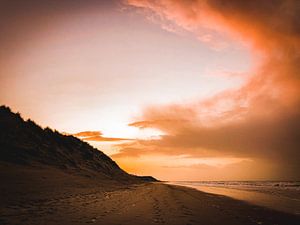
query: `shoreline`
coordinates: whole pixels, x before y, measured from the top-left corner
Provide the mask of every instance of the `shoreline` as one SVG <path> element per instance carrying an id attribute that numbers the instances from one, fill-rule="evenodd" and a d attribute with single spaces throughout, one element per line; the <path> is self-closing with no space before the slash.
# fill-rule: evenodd
<path id="1" fill-rule="evenodd" d="M 176 185 L 180 186 L 193 188 L 203 192 L 219 195 L 226 196 L 238 200 L 247 202 L 247 203 L 264 207 L 279 211 L 288 213 L 296 215 L 300 215 L 300 200 L 293 198 L 285 196 L 274 194 L 273 195 L 267 192 L 253 190 L 249 190 L 240 188 L 230 187 L 222 187 L 210 186 L 196 185 L 186 184 L 183 182 L 169 182 L 166 184 Z"/>
<path id="2" fill-rule="evenodd" d="M 203 192 L 190 188 L 171 185 L 159 182 L 151 183 L 124 185 L 117 187 L 111 184 L 98 184 L 98 186 L 85 187 L 81 190 L 79 187 L 73 193 L 71 188 L 64 196 L 60 193 L 59 197 L 56 196 L 53 189 L 47 190 L 41 197 L 32 195 L 24 196 L 22 201 L 11 201 L 6 204 L 1 206 L 0 219 L 0 224 L 29 224 L 34 225 L 43 224 L 47 225 L 62 224 L 96 224 L 115 225 L 120 224 L 124 225 L 141 224 L 147 225 L 154 224 L 186 225 L 207 224 L 237 225 L 240 224 L 246 225 L 255 224 L 284 224 L 295 225 L 300 223 L 300 217 L 293 215 L 253 205 L 227 197 Z M 34 190 L 37 192 L 41 190 Z"/>

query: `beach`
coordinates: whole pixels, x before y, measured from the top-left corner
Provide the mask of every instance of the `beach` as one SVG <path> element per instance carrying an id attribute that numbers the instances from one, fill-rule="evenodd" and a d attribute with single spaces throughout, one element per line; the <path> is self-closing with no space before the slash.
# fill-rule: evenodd
<path id="1" fill-rule="evenodd" d="M 296 181 L 201 181 L 187 182 L 170 182 L 170 184 L 180 185 L 197 189 L 197 190 L 209 193 L 227 196 L 235 199 L 245 201 L 252 204 L 265 207 L 279 211 L 287 212 L 291 214 L 300 215 L 300 182 Z"/>
<path id="2" fill-rule="evenodd" d="M 300 0 L 0 0 L 0 225 L 268 225 L 300 225 Z"/>
<path id="3" fill-rule="evenodd" d="M 1 184 L 1 199 L 0 224 L 66 224 L 125 224 L 170 224 L 174 225 L 211 224 L 299 224 L 300 220 L 299 216 L 273 210 L 261 207 L 220 195 L 206 193 L 195 189 L 158 182 L 153 183 L 121 184 L 108 181 L 88 178 L 81 176 L 63 173 L 51 170 L 36 172 L 32 179 L 20 179 L 26 176 L 26 169 L 19 175 L 10 181 L 6 179 L 10 184 L 19 187 L 13 189 Z"/>

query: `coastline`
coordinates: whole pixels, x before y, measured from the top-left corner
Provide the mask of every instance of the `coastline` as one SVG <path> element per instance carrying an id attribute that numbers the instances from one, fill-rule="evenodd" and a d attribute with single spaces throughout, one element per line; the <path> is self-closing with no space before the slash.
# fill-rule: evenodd
<path id="1" fill-rule="evenodd" d="M 41 196 L 41 190 L 32 190 L 32 194 L 28 196 L 22 195 L 23 198 L 19 200 L 9 201 L 1 205 L 0 218 L 1 224 L 46 224 L 85 224 L 89 223 L 94 224 L 105 224 L 109 225 L 118 224 L 128 225 L 137 224 L 168 224 L 172 225 L 215 224 L 237 224 L 249 225 L 252 224 L 299 224 L 300 217 L 293 215 L 249 204 L 223 196 L 202 192 L 191 188 L 172 185 L 158 182 L 154 183 L 148 183 L 124 185 L 102 184 L 99 182 L 98 186 L 83 184 L 74 190 L 70 189 L 65 194 L 60 193 L 59 197 L 55 194 L 55 190 L 44 190 Z"/>
<path id="2" fill-rule="evenodd" d="M 248 203 L 260 206 L 269 208 L 275 210 L 297 215 L 300 215 L 300 205 L 299 192 L 291 194 L 283 193 L 277 193 L 271 190 L 265 191 L 265 188 L 255 190 L 251 189 L 246 189 L 238 187 L 229 187 L 194 185 L 189 183 L 181 182 L 168 182 L 168 184 L 181 186 L 193 188 L 203 192 L 225 196 L 238 200 L 244 201 Z"/>

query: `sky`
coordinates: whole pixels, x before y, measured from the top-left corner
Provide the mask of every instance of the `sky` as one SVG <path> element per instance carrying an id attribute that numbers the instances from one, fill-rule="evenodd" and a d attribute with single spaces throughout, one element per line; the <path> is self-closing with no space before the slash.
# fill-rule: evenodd
<path id="1" fill-rule="evenodd" d="M 163 180 L 299 180 L 300 158 L 300 83 L 298 67 L 300 63 L 300 22 L 297 18 L 300 12 L 300 2 L 296 0 L 249 1 L 227 0 L 115 0 L 111 1 L 81 0 L 30 0 L 26 1 L 2 0 L 0 4 L 0 104 L 4 104 L 21 113 L 24 118 L 30 118 L 44 127 L 48 126 L 61 132 L 72 134 L 96 147 L 107 154 L 128 172 L 140 175 L 151 175 Z"/>

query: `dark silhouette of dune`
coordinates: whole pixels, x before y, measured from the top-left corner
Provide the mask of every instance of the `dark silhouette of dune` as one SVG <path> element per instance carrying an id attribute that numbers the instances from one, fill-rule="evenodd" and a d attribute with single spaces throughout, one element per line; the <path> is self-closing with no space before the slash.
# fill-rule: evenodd
<path id="1" fill-rule="evenodd" d="M 13 113 L 7 106 L 0 106 L 0 162 L 12 165 L 38 167 L 51 167 L 75 174 L 87 176 L 98 176 L 106 179 L 110 179 L 122 182 L 147 181 L 157 181 L 152 177 L 142 177 L 131 175 L 122 170 L 114 161 L 102 152 L 88 144 L 73 136 L 69 135 L 64 135 L 56 131 L 49 128 L 44 129 L 37 125 L 34 121 L 30 120 L 24 121 L 19 113 Z"/>

